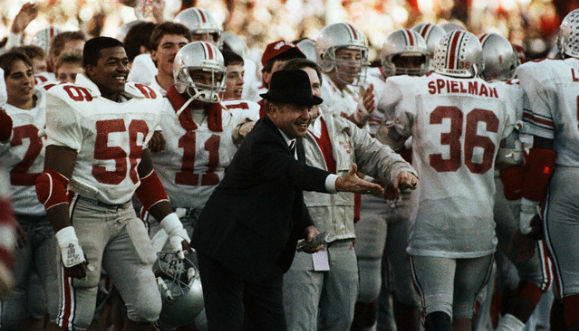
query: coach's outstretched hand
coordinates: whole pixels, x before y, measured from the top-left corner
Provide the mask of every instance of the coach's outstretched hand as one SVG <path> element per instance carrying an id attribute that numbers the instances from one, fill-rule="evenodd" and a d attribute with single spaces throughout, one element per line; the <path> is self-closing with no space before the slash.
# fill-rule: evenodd
<path id="1" fill-rule="evenodd" d="M 377 184 L 366 181 L 361 178 L 357 176 L 357 165 L 353 164 L 348 172 L 346 176 L 342 176 L 337 179 L 335 185 L 337 191 L 349 192 L 356 193 L 361 193 L 384 194 L 384 190 L 383 187 Z"/>

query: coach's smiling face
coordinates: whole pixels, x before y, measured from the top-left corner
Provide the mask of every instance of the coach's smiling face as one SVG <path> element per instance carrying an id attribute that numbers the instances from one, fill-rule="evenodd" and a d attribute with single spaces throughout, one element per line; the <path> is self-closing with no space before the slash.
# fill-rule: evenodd
<path id="1" fill-rule="evenodd" d="M 123 47 L 119 46 L 117 47 L 104 48 L 100 50 L 98 59 L 96 65 L 88 64 L 86 67 L 87 74 L 94 83 L 98 86 L 102 96 L 111 100 L 118 101 L 119 94 L 124 91 L 129 71 L 129 60 Z"/>

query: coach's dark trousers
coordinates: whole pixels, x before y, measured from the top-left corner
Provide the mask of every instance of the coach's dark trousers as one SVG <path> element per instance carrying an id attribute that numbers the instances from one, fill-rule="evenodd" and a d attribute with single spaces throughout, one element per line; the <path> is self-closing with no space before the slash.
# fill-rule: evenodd
<path id="1" fill-rule="evenodd" d="M 200 270 L 209 330 L 286 330 L 286 324 L 283 306 L 282 288 L 283 274 L 277 266 L 270 275 L 258 283 L 247 282 L 234 272 L 226 268 L 217 261 L 205 255 L 197 253 Z"/>

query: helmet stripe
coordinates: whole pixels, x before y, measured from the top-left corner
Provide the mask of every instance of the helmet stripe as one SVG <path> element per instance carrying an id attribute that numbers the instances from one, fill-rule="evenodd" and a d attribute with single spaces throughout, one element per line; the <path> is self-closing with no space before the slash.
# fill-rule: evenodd
<path id="1" fill-rule="evenodd" d="M 354 40 L 358 40 L 359 38 L 357 33 L 354 27 L 347 23 L 345 25 L 348 27 L 349 31 L 352 36 Z"/>
<path id="2" fill-rule="evenodd" d="M 214 58 L 213 50 L 212 49 L 211 45 L 206 42 L 203 42 L 204 47 L 206 51 L 207 59 L 208 60 L 213 60 Z"/>
<path id="3" fill-rule="evenodd" d="M 487 33 L 482 34 L 479 38 L 479 42 L 482 44 L 480 45 L 484 45 L 484 43 L 489 36 L 491 34 Z"/>
<path id="4" fill-rule="evenodd" d="M 431 26 L 432 26 L 431 23 L 427 23 L 423 25 L 420 31 L 420 35 L 425 39 L 427 39 L 427 35 L 429 34 Z"/>
<path id="5" fill-rule="evenodd" d="M 404 29 L 406 35 L 408 46 L 415 46 L 414 35 L 413 37 L 412 31 L 411 31 L 408 29 Z"/>
<path id="6" fill-rule="evenodd" d="M 206 23 L 207 22 L 205 14 L 203 10 L 204 9 L 198 9 L 196 10 L 201 19 L 202 23 Z"/>
<path id="7" fill-rule="evenodd" d="M 451 69 L 456 69 L 457 65 L 457 60 L 459 59 L 459 55 L 457 50 L 459 42 L 463 34 L 461 31 L 457 30 L 458 31 L 454 31 L 452 36 L 451 37 L 451 41 L 449 44 L 450 50 L 449 48 L 448 68 Z"/>

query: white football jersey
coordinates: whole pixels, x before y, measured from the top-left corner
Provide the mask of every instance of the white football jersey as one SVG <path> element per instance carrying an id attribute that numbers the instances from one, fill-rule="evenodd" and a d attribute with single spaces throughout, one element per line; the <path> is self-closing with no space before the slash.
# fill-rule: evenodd
<path id="1" fill-rule="evenodd" d="M 56 77 L 54 73 L 46 72 L 40 72 L 42 73 L 35 74 L 34 77 L 35 81 L 35 85 L 40 85 L 50 83 L 57 83 L 59 82 Z"/>
<path id="2" fill-rule="evenodd" d="M 154 62 L 151 57 L 150 53 L 144 53 L 136 56 L 133 61 L 127 80 L 131 82 L 146 84 L 150 84 L 155 78 L 158 72 L 158 70 Z"/>
<path id="3" fill-rule="evenodd" d="M 157 91 L 164 97 L 166 97 L 166 90 L 161 86 L 159 84 L 156 78 L 156 76 L 154 76 L 151 82 L 147 84 L 150 87 Z"/>
<path id="4" fill-rule="evenodd" d="M 376 132 L 380 125 L 384 120 L 384 113 L 378 108 L 379 100 L 380 100 L 385 87 L 386 78 L 383 76 L 381 68 L 369 68 L 367 77 L 365 87 L 367 87 L 371 84 L 373 85 L 374 101 L 375 109 L 369 114 L 368 123 L 368 128 L 371 135 L 375 136 Z"/>
<path id="5" fill-rule="evenodd" d="M 246 100 L 240 99 L 242 100 L 230 100 L 222 101 L 222 105 L 228 110 L 244 113 L 246 114 L 248 118 L 255 118 L 259 119 L 260 104 L 252 101 Z"/>
<path id="6" fill-rule="evenodd" d="M 159 122 L 163 105 L 163 97 L 146 85 L 126 83 L 122 102 L 115 102 L 101 96 L 99 89 L 95 84 L 83 75 L 78 75 L 75 84 L 56 85 L 47 92 L 47 111 L 46 131 L 48 140 L 47 144 L 67 147 L 77 151 L 77 157 L 70 184 L 73 191 L 80 195 L 95 199 L 108 204 L 120 204 L 129 201 L 140 184 L 137 168 L 140 162 L 142 151 L 146 146 Z"/>
<path id="7" fill-rule="evenodd" d="M 241 124 L 247 121 L 255 121 L 259 119 L 259 106 L 255 103 L 244 101 L 245 105 L 254 104 L 253 111 L 241 107 L 225 109 L 221 104 L 212 105 L 208 110 L 188 108 L 177 117 L 176 113 L 187 100 L 170 87 L 164 106 L 160 125 L 166 141 L 165 152 L 152 153 L 155 169 L 167 193 L 174 208 L 203 208 L 206 202 L 223 177 L 225 169 L 230 163 L 238 147 L 234 143 L 233 135 Z"/>
<path id="8" fill-rule="evenodd" d="M 326 114 L 332 114 L 346 118 L 348 118 L 355 113 L 358 105 L 359 93 L 354 86 L 347 85 L 343 90 L 339 90 L 337 86 L 332 81 L 329 76 L 323 74 L 323 80 L 321 88 L 321 98 L 325 101 L 320 105 Z"/>
<path id="9" fill-rule="evenodd" d="M 421 77 L 397 76 L 387 78 L 385 94 L 395 95 L 398 101 L 394 104 L 394 125 L 401 141 L 412 135 L 412 162 L 420 177 L 420 185 L 412 194 L 412 206 L 411 220 L 414 224 L 410 235 L 408 250 L 409 254 L 455 258 L 470 258 L 484 256 L 494 252 L 496 245 L 493 215 L 494 179 L 494 162 L 502 139 L 512 132 L 515 122 L 515 116 L 510 107 L 506 107 L 504 98 L 507 94 L 503 85 L 492 85 L 480 79 L 458 79 L 436 74 Z"/>
<path id="10" fill-rule="evenodd" d="M 45 140 L 42 136 L 45 120 L 46 99 L 44 90 L 35 88 L 36 104 L 33 109 L 23 109 L 7 104 L 3 107 L 13 122 L 12 134 L 8 142 L 0 144 L 0 161 L 8 172 L 10 180 L 10 191 L 12 198 L 14 212 L 18 214 L 35 215 L 45 215 L 45 208 L 38 200 L 35 189 L 35 180 L 44 170 Z"/>
<path id="11" fill-rule="evenodd" d="M 553 149 L 557 151 L 555 163 L 560 166 L 579 167 L 579 129 L 578 125 L 579 109 L 579 59 L 569 58 L 564 60 L 552 60 L 548 59 L 537 62 L 528 62 L 518 67 L 516 72 L 523 88 L 529 100 L 530 108 L 524 110 L 523 118 L 525 123 L 523 131 L 529 134 L 553 140 Z"/>

